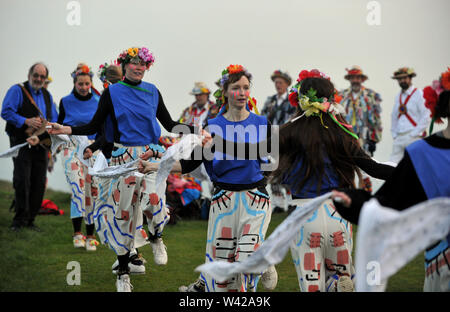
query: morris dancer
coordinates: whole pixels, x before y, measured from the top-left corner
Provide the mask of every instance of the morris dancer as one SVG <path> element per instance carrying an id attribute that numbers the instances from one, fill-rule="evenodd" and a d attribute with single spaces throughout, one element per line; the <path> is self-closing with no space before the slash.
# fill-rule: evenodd
<path id="1" fill-rule="evenodd" d="M 399 210 L 403 210 L 427 200 L 439 197 L 450 197 L 450 180 L 448 176 L 450 169 L 450 122 L 446 128 L 424 139 L 415 142 L 407 147 L 403 158 L 399 163 L 391 176 L 382 186 L 374 196 L 382 206 Z M 450 232 L 446 237 L 425 249 L 425 270 L 424 291 L 450 291 Z M 362 205 L 371 198 L 371 195 L 363 190 L 340 190 L 333 192 L 333 199 L 339 198 L 342 202 L 335 202 L 336 208 L 343 217 L 357 225 Z M 433 119 L 450 119 L 450 70 L 447 75 L 446 90 L 440 93 L 437 103 L 426 103 L 433 111 Z"/>
<path id="2" fill-rule="evenodd" d="M 302 70 L 289 96 L 291 104 L 300 108 L 291 121 L 280 128 L 280 159 L 278 168 L 273 174 L 273 181 L 289 185 L 296 208 L 301 210 L 303 204 L 313 198 L 326 193 L 338 186 L 354 187 L 355 170 L 359 167 L 374 177 L 386 179 L 392 171 L 392 167 L 376 163 L 360 147 L 357 136 L 353 133 L 351 125 L 346 124 L 342 115 L 345 111 L 334 99 L 336 95 L 335 88 L 327 76 L 317 70 Z M 331 200 L 327 200 L 322 205 L 300 229 L 297 240 L 291 250 L 297 273 L 301 291 L 353 291 L 353 279 L 354 271 L 351 254 L 353 244 L 352 237 L 352 227 L 349 222 L 345 222 L 335 210 Z"/>
<path id="3" fill-rule="evenodd" d="M 364 150 L 372 157 L 376 149 L 376 144 L 380 142 L 382 136 L 381 113 L 381 98 L 379 94 L 372 90 L 362 85 L 368 78 L 359 66 L 354 66 L 347 70 L 347 74 L 344 78 L 350 81 L 351 87 L 340 92 L 342 99 L 341 103 L 345 109 L 346 119 L 347 123 L 352 125 L 354 133 L 359 136 L 360 143 Z M 370 179 L 367 175 L 361 175 L 360 185 L 364 185 L 367 190 L 371 192 L 372 186 Z"/>
<path id="4" fill-rule="evenodd" d="M 392 78 L 398 81 L 401 91 L 396 97 L 394 106 L 391 117 L 391 132 L 394 140 L 392 153 L 390 157 L 390 161 L 397 163 L 402 159 L 406 146 L 424 137 L 430 122 L 429 112 L 424 104 L 423 91 L 413 86 L 411 79 L 417 75 L 412 68 L 403 67 L 397 70 Z"/>
<path id="5" fill-rule="evenodd" d="M 71 137 L 71 143 L 67 144 L 63 149 L 62 163 L 66 177 L 72 191 L 70 213 L 74 230 L 73 239 L 74 248 L 85 248 L 89 251 L 95 251 L 98 244 L 94 231 L 93 208 L 96 195 L 96 188 L 93 183 L 92 178 L 88 173 L 88 167 L 79 160 L 83 157 L 82 152 L 77 153 L 77 142 Z M 63 125 L 72 126 L 78 126 L 88 123 L 94 115 L 98 106 L 98 99 L 91 94 L 93 73 L 86 64 L 80 63 L 71 75 L 73 79 L 74 87 L 71 93 L 61 99 L 59 106 L 59 112 L 58 123 Z M 81 230 L 83 217 L 86 225 L 86 238 L 83 234 Z M 89 140 L 95 140 L 95 134 L 88 137 Z"/>
<path id="6" fill-rule="evenodd" d="M 55 123 L 49 133 L 57 134 L 89 135 L 100 131 L 106 121 L 106 138 L 107 142 L 113 142 L 117 150 L 112 153 L 110 166 L 125 164 L 137 159 L 142 154 L 150 150 L 157 150 L 161 130 L 157 118 L 168 132 L 175 131 L 174 127 L 182 125 L 173 121 L 164 104 L 161 94 L 155 85 L 142 81 L 145 72 L 154 63 L 154 58 L 147 48 L 132 47 L 119 54 L 118 62 L 122 67 L 126 79 L 108 87 L 101 96 L 98 109 L 93 118 L 87 125 L 78 127 L 61 126 Z M 110 187 L 99 190 L 99 196 L 106 201 L 98 212 L 103 216 L 98 218 L 97 230 L 102 242 L 107 244 L 118 255 L 119 267 L 116 285 L 118 291 L 131 291 L 131 287 L 128 264 L 131 250 L 135 247 L 135 226 L 144 213 L 148 220 L 148 228 L 151 236 L 150 241 L 154 254 L 156 263 L 162 265 L 167 264 L 167 255 L 166 248 L 162 240 L 162 233 L 165 225 L 169 219 L 164 200 L 156 195 L 155 174 L 146 175 L 145 177 L 130 174 L 111 181 Z M 178 127 L 179 132 L 188 131 L 194 132 L 194 127 Z M 145 230 L 141 229 L 141 235 L 146 236 Z"/>
<path id="7" fill-rule="evenodd" d="M 244 159 L 235 155 L 225 155 L 216 149 L 211 153 L 211 159 L 201 152 L 203 159 L 195 159 L 196 151 L 194 151 L 190 160 L 182 160 L 174 166 L 174 170 L 187 173 L 192 171 L 203 163 L 215 187 L 213 194 L 209 216 L 206 249 L 206 261 L 240 261 L 251 255 L 263 241 L 271 216 L 271 206 L 269 196 L 266 190 L 266 180 L 261 169 L 262 160 L 258 157 Z M 241 65 L 230 65 L 222 72 L 221 91 L 215 93 L 223 104 L 218 116 L 208 121 L 207 129 L 211 134 L 231 142 L 245 142 L 256 143 L 260 140 L 266 140 L 268 125 L 266 117 L 258 116 L 248 110 L 256 106 L 255 101 L 249 97 L 250 89 L 251 74 Z M 207 275 L 201 274 L 201 281 L 206 292 L 240 291 L 255 291 L 260 276 L 250 274 L 237 274 L 225 282 L 219 282 Z M 140 171 L 147 172 L 156 169 L 150 165 L 144 164 Z"/>

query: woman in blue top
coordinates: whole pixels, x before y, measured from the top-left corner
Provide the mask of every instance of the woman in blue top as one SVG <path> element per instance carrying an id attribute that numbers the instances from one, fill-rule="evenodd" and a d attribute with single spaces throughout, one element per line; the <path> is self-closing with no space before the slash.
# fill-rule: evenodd
<path id="1" fill-rule="evenodd" d="M 264 161 L 257 156 L 249 157 L 228 151 L 224 148 L 220 150 L 213 147 L 219 143 L 215 142 L 212 149 L 204 149 L 200 153 L 194 149 L 190 160 L 181 160 L 174 166 L 173 170 L 188 174 L 203 163 L 214 187 L 209 216 L 206 249 L 206 261 L 241 261 L 251 255 L 263 241 L 271 218 L 271 206 L 268 194 L 266 190 L 266 179 L 260 167 Z M 261 140 L 267 140 L 268 124 L 266 117 L 255 114 L 249 111 L 249 107 L 255 107 L 254 100 L 249 98 L 251 75 L 240 65 L 231 65 L 222 72 L 221 91 L 215 94 L 222 101 L 223 105 L 217 117 L 209 120 L 205 129 L 213 136 L 223 138 L 229 142 L 249 143 L 256 144 Z M 201 288 L 209 292 L 238 291 L 255 291 L 260 276 L 252 275 L 237 274 L 232 278 L 226 281 L 217 281 L 206 274 L 201 274 Z M 141 168 L 141 172 L 149 172 L 158 168 L 145 162 Z M 201 155 L 200 159 L 195 157 Z"/>
<path id="2" fill-rule="evenodd" d="M 94 195 L 91 190 L 92 184 L 92 178 L 88 173 L 88 168 L 80 161 L 83 151 L 77 151 L 79 143 L 71 138 L 71 142 L 63 148 L 62 162 L 65 174 L 72 191 L 70 212 L 74 231 L 73 238 L 73 243 L 75 248 L 85 248 L 89 251 L 95 251 L 98 244 L 94 232 L 93 211 Z M 98 106 L 98 98 L 91 93 L 93 73 L 86 64 L 80 63 L 71 75 L 74 83 L 74 87 L 71 93 L 60 100 L 59 109 L 58 123 L 70 126 L 77 126 L 85 124 L 94 116 Z M 86 239 L 81 230 L 81 225 L 84 216 L 86 227 Z M 95 135 L 90 135 L 89 139 L 94 139 Z"/>
<path id="3" fill-rule="evenodd" d="M 142 81 L 145 72 L 154 63 L 154 57 L 146 47 L 139 48 L 133 47 L 119 54 L 118 63 L 122 65 L 124 80 L 110 86 L 104 90 L 100 98 L 98 108 L 90 122 L 83 126 L 72 127 L 53 124 L 48 133 L 55 134 L 90 135 L 97 133 L 105 126 L 105 134 L 107 142 L 113 142 L 116 149 L 111 155 L 110 166 L 125 164 L 138 159 L 140 155 L 150 150 L 157 152 L 161 148 L 158 144 L 161 131 L 157 118 L 168 132 L 178 130 L 179 133 L 194 132 L 194 127 L 185 126 L 173 121 L 164 104 L 161 94 L 154 84 Z M 130 252 L 134 247 L 136 235 L 147 236 L 142 226 L 138 227 L 143 212 L 147 218 L 150 235 L 150 243 L 153 249 L 156 263 L 162 265 L 167 264 L 167 256 L 166 249 L 161 237 L 164 226 L 169 220 L 168 210 L 165 205 L 165 199 L 157 196 L 155 183 L 156 173 L 144 176 L 131 174 L 110 180 L 110 186 L 99 190 L 99 196 L 103 203 L 101 207 L 96 208 L 95 224 L 102 243 L 106 244 L 118 255 L 119 267 L 116 285 L 118 291 L 131 291 L 128 265 Z"/>
<path id="4" fill-rule="evenodd" d="M 375 178 L 387 179 L 394 168 L 374 162 L 361 148 L 356 136 L 341 114 L 342 108 L 335 100 L 335 88 L 326 75 L 316 70 L 302 71 L 289 97 L 291 104 L 300 108 L 291 121 L 280 128 L 280 155 L 279 166 L 271 178 L 276 182 L 288 185 L 292 194 L 293 202 L 299 210 L 304 203 L 312 198 L 326 193 L 337 187 L 354 187 L 355 172 L 360 168 Z M 352 247 L 352 224 L 341 218 L 335 209 L 331 200 L 327 200 L 322 205 L 301 228 L 291 252 L 295 264 L 301 291 L 352 291 L 354 270 L 351 257 Z"/>

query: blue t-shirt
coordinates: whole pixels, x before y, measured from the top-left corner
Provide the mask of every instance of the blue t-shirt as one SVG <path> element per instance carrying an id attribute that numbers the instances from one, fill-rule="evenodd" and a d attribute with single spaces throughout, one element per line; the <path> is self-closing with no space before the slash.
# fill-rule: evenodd
<path id="1" fill-rule="evenodd" d="M 130 86 L 125 85 L 120 82 L 109 86 L 109 90 L 120 135 L 120 143 L 126 146 L 142 146 L 158 142 L 161 132 L 161 130 L 156 118 L 159 99 L 158 89 L 153 84 L 142 81 L 137 87 L 145 90 L 139 90 Z M 113 138 L 107 137 L 109 142 Z"/>
<path id="2" fill-rule="evenodd" d="M 255 152 L 250 159 L 235 159 L 233 155 L 226 154 L 216 151 L 212 160 L 204 160 L 205 168 L 212 182 L 217 182 L 231 184 L 250 184 L 258 182 L 264 178 L 261 169 L 261 160 Z M 208 121 L 207 131 L 213 134 L 218 134 L 226 140 L 231 142 L 246 143 L 250 143 L 255 144 L 265 140 L 267 136 L 268 123 L 266 117 L 252 113 L 244 120 L 236 122 L 229 121 L 222 115 Z M 242 154 L 238 152 L 238 156 Z"/>

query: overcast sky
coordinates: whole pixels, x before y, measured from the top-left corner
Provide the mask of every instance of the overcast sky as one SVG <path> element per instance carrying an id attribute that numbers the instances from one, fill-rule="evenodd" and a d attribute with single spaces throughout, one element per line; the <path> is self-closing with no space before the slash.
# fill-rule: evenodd
<path id="1" fill-rule="evenodd" d="M 100 64 L 114 60 L 121 51 L 132 46 L 146 46 L 155 54 L 156 61 L 144 78 L 158 87 L 173 118 L 178 118 L 183 108 L 193 102 L 193 96 L 188 94 L 196 81 L 203 81 L 213 90 L 222 70 L 230 64 L 243 64 L 253 75 L 252 95 L 258 100 L 258 108 L 261 109 L 266 97 L 276 92 L 269 75 L 276 69 L 287 70 L 295 81 L 301 69 L 317 68 L 328 74 L 339 90 L 348 87 L 348 82 L 343 78 L 349 66 L 360 65 L 369 78 L 364 85 L 382 94 L 382 120 L 384 128 L 382 143 L 378 144 L 375 159 L 387 161 L 391 152 L 390 117 L 395 95 L 399 90 L 398 84 L 391 78 L 393 71 L 402 66 L 414 67 L 418 75 L 413 81 L 415 86 L 423 88 L 439 76 L 450 65 L 449 58 L 450 0 L 382 0 L 376 1 L 354 0 L 317 0 L 313 1 L 293 0 L 230 0 L 148 1 L 82 0 L 77 1 L 55 0 L 1 0 L 0 5 L 0 39 L 2 43 L 0 63 L 5 73 L 0 77 L 0 96 L 2 101 L 10 85 L 27 80 L 27 70 L 35 61 L 43 61 L 48 65 L 53 82 L 49 89 L 56 103 L 71 91 L 73 85 L 70 74 L 79 62 L 85 62 L 96 71 Z M 59 159 L 54 173 L 49 174 L 49 186 L 55 189 L 69 191 Z M 0 159 L 0 179 L 12 180 L 12 159 Z M 10 148 L 6 132 L 0 131 L 0 151 Z M 101 89 L 100 81 L 95 76 L 94 85 Z M 2 118 L 0 128 L 4 129 L 5 123 Z M 74 1 L 77 6 L 66 6 Z"/>

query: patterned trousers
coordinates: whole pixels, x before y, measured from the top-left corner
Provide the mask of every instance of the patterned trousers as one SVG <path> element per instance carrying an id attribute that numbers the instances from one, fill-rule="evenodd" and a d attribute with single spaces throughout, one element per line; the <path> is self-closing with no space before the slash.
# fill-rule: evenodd
<path id="1" fill-rule="evenodd" d="M 118 255 L 123 255 L 135 248 L 138 248 L 148 243 L 147 234 L 143 226 L 143 214 L 146 217 L 150 234 L 157 237 L 161 236 L 165 225 L 169 220 L 168 210 L 165 204 L 165 197 L 160 199 L 156 193 L 156 187 L 155 182 L 156 176 L 156 172 L 144 175 L 137 172 L 134 172 L 118 178 L 98 178 L 99 194 L 94 211 L 94 219 L 97 232 L 101 242 L 109 247 Z M 115 166 L 127 163 L 139 158 L 139 155 L 147 151 L 150 146 L 141 146 L 139 147 L 123 147 L 114 152 L 110 161 L 110 166 Z M 160 160 L 152 158 L 148 161 L 156 162 Z"/>
<path id="2" fill-rule="evenodd" d="M 97 188 L 92 177 L 88 173 L 88 169 L 78 158 L 83 156 L 78 155 L 76 151 L 76 146 L 72 143 L 70 143 L 64 147 L 62 154 L 62 163 L 67 182 L 68 182 L 71 188 L 71 204 L 70 215 L 72 219 L 75 218 L 84 217 L 85 223 L 88 224 L 93 224 L 93 211 L 95 199 L 97 195 Z"/>
<path id="3" fill-rule="evenodd" d="M 209 216 L 206 250 L 206 262 L 215 261 L 226 261 L 231 262 L 238 261 L 242 261 L 251 255 L 263 242 L 271 217 L 271 206 L 268 194 L 265 188 L 257 188 L 250 190 L 236 192 L 223 190 L 216 187 L 212 199 Z M 212 292 L 236 292 L 255 291 L 260 277 L 258 274 L 237 274 L 226 281 L 217 281 L 206 274 L 201 274 L 201 278 L 205 281 L 205 291 Z"/>
<path id="4" fill-rule="evenodd" d="M 326 281 L 336 281 L 332 275 L 347 275 L 353 279 L 355 271 L 353 266 L 351 254 L 353 246 L 352 235 L 352 225 L 341 217 L 335 209 L 331 200 L 327 199 L 322 205 L 301 228 L 296 239 L 291 246 L 291 253 L 295 266 L 298 278 L 300 289 L 303 292 L 326 291 L 337 285 L 332 285 Z M 302 204 L 310 200 L 296 199 L 291 202 L 297 206 L 297 209 L 301 209 Z"/>

